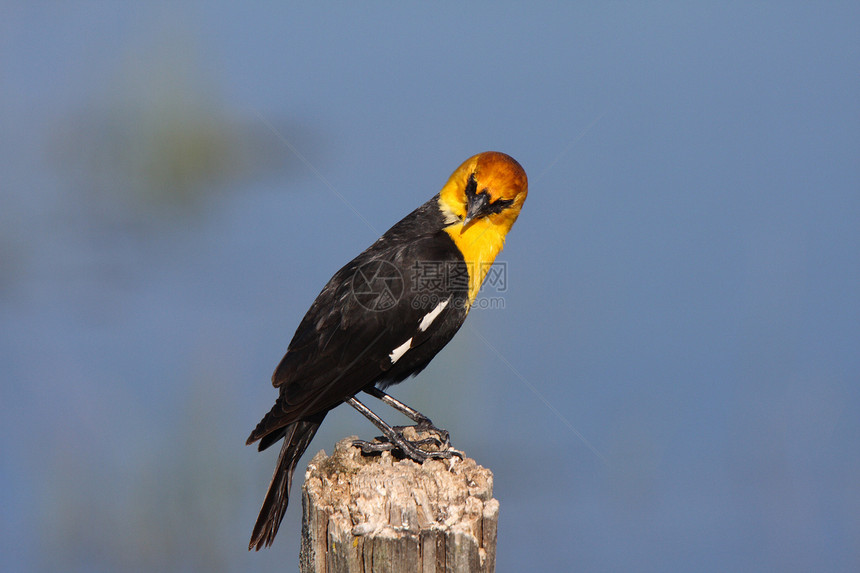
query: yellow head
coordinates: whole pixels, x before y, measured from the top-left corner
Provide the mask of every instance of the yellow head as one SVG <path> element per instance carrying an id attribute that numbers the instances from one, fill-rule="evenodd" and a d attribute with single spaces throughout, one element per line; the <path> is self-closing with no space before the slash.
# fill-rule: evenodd
<path id="1" fill-rule="evenodd" d="M 501 152 L 484 152 L 468 159 L 453 173 L 439 194 L 439 207 L 449 224 L 446 230 L 464 256 L 470 276 L 469 300 L 470 304 L 474 301 L 485 277 L 496 256 L 503 248 L 506 235 L 516 220 L 528 193 L 527 174 L 515 159 Z"/>
<path id="2" fill-rule="evenodd" d="M 510 229 L 519 214 L 528 192 L 527 175 L 518 162 L 508 155 L 498 152 L 484 152 L 468 159 L 456 169 L 440 192 L 440 207 L 451 221 L 454 215 L 465 226 L 475 219 L 489 217 L 493 225 L 505 226 L 505 232 Z"/>

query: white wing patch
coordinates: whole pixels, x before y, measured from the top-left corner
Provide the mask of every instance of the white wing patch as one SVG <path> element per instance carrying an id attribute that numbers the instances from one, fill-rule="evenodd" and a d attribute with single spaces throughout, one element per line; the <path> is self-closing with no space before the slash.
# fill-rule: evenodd
<path id="1" fill-rule="evenodd" d="M 451 297 L 437 304 L 436 307 L 423 317 L 419 325 L 419 332 L 425 332 L 447 306 Z M 398 361 L 411 347 L 414 338 L 409 338 L 406 342 L 394 349 L 389 355 L 392 365 Z"/>
<path id="2" fill-rule="evenodd" d="M 450 297 L 445 300 L 437 304 L 435 308 L 426 315 L 424 316 L 419 325 L 419 331 L 426 331 L 429 327 L 439 315 L 446 307 L 450 300 Z"/>
<path id="3" fill-rule="evenodd" d="M 392 364 L 396 363 L 411 347 L 412 337 L 404 343 L 393 350 L 390 354 L 390 359 Z"/>

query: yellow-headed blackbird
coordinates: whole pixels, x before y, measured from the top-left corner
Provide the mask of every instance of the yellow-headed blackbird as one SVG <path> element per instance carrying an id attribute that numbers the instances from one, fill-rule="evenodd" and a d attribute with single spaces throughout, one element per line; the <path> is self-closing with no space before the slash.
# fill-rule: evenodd
<path id="1" fill-rule="evenodd" d="M 494 260 L 503 247 L 505 238 L 518 216 L 527 195 L 527 175 L 512 157 L 498 152 L 487 152 L 471 157 L 456 169 L 438 194 L 400 221 L 331 278 L 302 320 L 271 380 L 280 393 L 273 407 L 250 435 L 247 445 L 260 440 L 260 452 L 284 437 L 277 465 L 252 534 L 249 549 L 271 545 L 286 510 L 294 469 L 328 411 L 345 401 L 369 418 L 385 435 L 389 446 L 359 442 L 365 451 L 391 449 L 420 463 L 429 457 L 450 457 L 447 432 L 435 428 L 427 417 L 392 398 L 381 390 L 421 371 L 452 338 L 463 323 Z M 389 426 L 354 397 L 363 390 L 412 418 L 420 429 L 434 430 L 441 438 L 442 450 L 421 449 L 424 441 L 408 441 L 400 430 Z"/>

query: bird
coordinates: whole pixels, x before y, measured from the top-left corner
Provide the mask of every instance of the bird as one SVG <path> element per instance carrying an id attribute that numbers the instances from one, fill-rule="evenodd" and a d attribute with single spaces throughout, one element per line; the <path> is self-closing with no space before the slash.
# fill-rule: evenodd
<path id="1" fill-rule="evenodd" d="M 249 550 L 272 546 L 287 507 L 295 468 L 328 412 L 345 401 L 374 423 L 384 434 L 383 442 L 354 442 L 366 453 L 388 449 L 420 463 L 429 458 L 446 458 L 452 455 L 448 433 L 435 427 L 429 418 L 384 392 L 389 387 L 419 373 L 449 343 L 464 322 L 484 280 L 522 208 L 528 193 L 527 175 L 521 165 L 506 153 L 487 151 L 468 158 L 454 171 L 437 194 L 391 227 L 380 238 L 334 274 L 306 312 L 272 377 L 272 385 L 280 391 L 274 405 L 248 437 L 246 446 L 258 441 L 261 452 L 283 438 L 280 454 L 249 543 Z M 355 397 L 363 391 L 413 419 L 417 428 L 434 432 L 440 439 L 407 440 L 401 427 L 391 427 Z M 430 449 L 429 441 L 443 447 Z"/>

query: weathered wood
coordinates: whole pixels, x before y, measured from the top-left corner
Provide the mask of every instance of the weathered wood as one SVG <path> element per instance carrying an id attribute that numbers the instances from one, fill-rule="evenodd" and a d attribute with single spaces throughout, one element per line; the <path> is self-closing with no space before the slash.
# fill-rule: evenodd
<path id="1" fill-rule="evenodd" d="M 388 452 L 364 457 L 358 448 L 351 446 L 355 436 L 337 442 L 333 455 L 329 457 L 321 450 L 310 462 L 302 489 L 303 519 L 300 565 L 302 573 L 407 573 L 494 572 L 499 503 L 492 497 L 493 477 L 491 471 L 478 465 L 471 459 L 429 460 L 420 465 L 410 460 L 399 460 Z"/>

